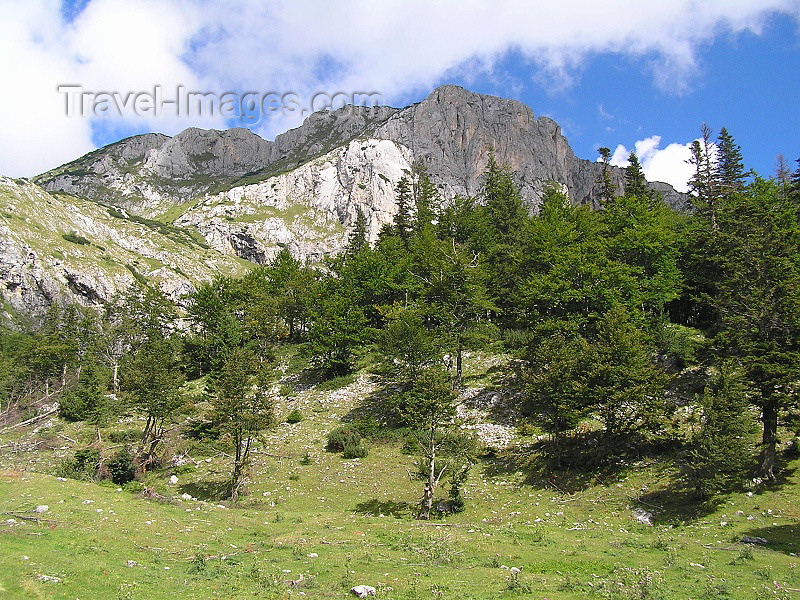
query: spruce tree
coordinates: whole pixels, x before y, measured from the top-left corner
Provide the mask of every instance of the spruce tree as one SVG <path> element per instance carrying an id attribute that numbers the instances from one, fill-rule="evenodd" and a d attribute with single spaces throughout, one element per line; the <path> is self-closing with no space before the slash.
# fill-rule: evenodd
<path id="1" fill-rule="evenodd" d="M 717 169 L 720 194 L 726 197 L 735 192 L 739 192 L 743 189 L 745 176 L 741 148 L 735 143 L 734 139 L 724 126 L 720 131 L 717 141 L 717 154 L 718 158 Z"/>
<path id="2" fill-rule="evenodd" d="M 699 500 L 706 500 L 717 494 L 731 490 L 736 483 L 744 480 L 748 468 L 752 466 L 754 445 L 750 434 L 755 421 L 748 408 L 747 393 L 743 370 L 735 361 L 729 360 L 721 364 L 718 371 L 704 391 L 700 405 L 701 414 L 698 425 L 691 438 L 683 460 L 685 473 L 693 496 Z"/>
<path id="3" fill-rule="evenodd" d="M 629 164 L 625 170 L 625 194 L 631 196 L 643 198 L 648 196 L 647 182 L 638 158 L 634 151 L 631 151 L 629 155 Z"/>
<path id="4" fill-rule="evenodd" d="M 601 188 L 601 199 L 606 206 L 613 201 L 616 191 L 616 187 L 611 180 L 610 171 L 611 150 L 607 147 L 601 147 L 597 149 L 601 159 L 602 169 L 600 182 Z"/>
<path id="5" fill-rule="evenodd" d="M 712 132 L 708 125 L 703 123 L 701 127 L 701 139 L 693 142 L 690 149 L 692 154 L 688 162 L 695 167 L 695 172 L 689 182 L 690 193 L 694 196 L 693 202 L 699 214 L 709 220 L 711 231 L 716 231 L 718 227 L 717 218 L 719 194 L 719 175 L 717 150 L 711 138 Z"/>
<path id="6" fill-rule="evenodd" d="M 412 222 L 410 213 L 413 196 L 412 184 L 409 178 L 405 176 L 399 180 L 396 189 L 396 199 L 397 211 L 394 220 L 394 225 L 396 232 L 407 247 L 412 227 Z"/>

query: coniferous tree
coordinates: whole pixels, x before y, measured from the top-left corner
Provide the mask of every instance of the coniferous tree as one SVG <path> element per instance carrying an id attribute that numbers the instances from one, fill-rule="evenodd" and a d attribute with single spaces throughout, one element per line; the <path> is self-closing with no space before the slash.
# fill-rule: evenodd
<path id="1" fill-rule="evenodd" d="M 415 382 L 397 397 L 397 409 L 402 420 L 411 425 L 419 432 L 416 438 L 423 457 L 422 471 L 425 475 L 425 484 L 417 519 L 430 520 L 436 490 L 447 468 L 447 464 L 441 465 L 441 450 L 445 440 L 443 433 L 454 426 L 455 407 L 454 402 L 456 395 L 447 375 L 440 369 L 429 368 L 423 371 Z"/>
<path id="2" fill-rule="evenodd" d="M 778 424 L 781 414 L 797 401 L 793 388 L 800 365 L 800 265 L 797 260 L 797 249 L 800 245 L 800 206 L 790 200 L 783 199 L 775 182 L 757 178 L 740 194 L 735 194 L 720 213 L 719 243 L 717 247 L 719 271 L 715 304 L 720 316 L 714 340 L 726 354 L 740 361 L 754 392 L 753 401 L 761 407 L 763 428 L 760 471 L 763 477 L 774 479 Z"/>
<path id="3" fill-rule="evenodd" d="M 121 372 L 120 389 L 131 405 L 143 413 L 146 419 L 141 438 L 139 457 L 141 468 L 145 469 L 155 460 L 158 447 L 163 440 L 172 416 L 185 400 L 181 390 L 184 380 L 180 367 L 176 341 L 172 339 L 154 337 L 145 341 L 134 354 L 128 355 L 123 362 Z"/>
<path id="4" fill-rule="evenodd" d="M 665 393 L 668 377 L 653 361 L 653 354 L 642 332 L 631 319 L 624 307 L 616 306 L 599 320 L 597 336 L 591 345 L 586 387 L 586 399 L 603 424 L 607 436 L 614 437 L 639 431 L 654 432 L 664 423 L 669 408 Z"/>
<path id="5" fill-rule="evenodd" d="M 779 154 L 776 158 L 775 167 L 775 180 L 779 186 L 782 196 L 786 197 L 790 194 L 792 173 L 790 171 L 789 166 L 783 154 Z"/>
<path id="6" fill-rule="evenodd" d="M 521 275 L 524 270 L 525 251 L 523 245 L 529 220 L 528 214 L 523 204 L 521 195 L 508 168 L 500 166 L 492 153 L 486 169 L 482 194 L 484 205 L 482 212 L 485 232 L 477 241 L 481 244 L 474 248 L 480 254 L 485 256 L 487 284 L 491 300 L 498 310 L 498 320 L 504 327 L 515 327 L 519 321 L 518 308 L 521 299 L 519 286 Z"/>
<path id="7" fill-rule="evenodd" d="M 701 139 L 693 142 L 691 146 L 691 157 L 688 162 L 695 167 L 695 172 L 689 182 L 690 193 L 694 196 L 693 202 L 699 214 L 709 220 L 711 231 L 716 231 L 718 227 L 717 216 L 719 189 L 719 175 L 717 150 L 711 138 L 712 132 L 708 125 L 703 123 L 701 127 Z"/>
<path id="8" fill-rule="evenodd" d="M 611 180 L 610 171 L 611 150 L 607 147 L 601 147 L 597 149 L 601 159 L 602 167 L 601 178 L 600 182 L 601 186 L 601 199 L 606 206 L 613 201 L 616 191 L 616 187 Z"/>
<path id="9" fill-rule="evenodd" d="M 629 164 L 625 170 L 625 194 L 628 195 L 642 198 L 648 196 L 647 182 L 638 158 L 634 151 L 631 151 L 629 155 Z"/>
<path id="10" fill-rule="evenodd" d="M 349 255 L 355 255 L 362 251 L 363 249 L 368 247 L 367 234 L 367 220 L 362 208 L 358 206 L 356 219 L 353 230 L 350 235 L 347 245 L 344 252 Z"/>
<path id="11" fill-rule="evenodd" d="M 734 193 L 742 191 L 745 177 L 741 148 L 735 142 L 733 137 L 724 126 L 720 131 L 717 141 L 716 149 L 718 158 L 717 164 L 719 192 L 723 197 L 727 197 Z"/>
<path id="12" fill-rule="evenodd" d="M 793 202 L 800 204 L 800 159 L 797 159 L 798 168 L 794 172 L 791 177 L 791 180 L 789 188 L 789 196 Z"/>
<path id="13" fill-rule="evenodd" d="M 412 183 L 408 177 L 404 176 L 399 181 L 396 188 L 396 195 L 397 211 L 394 220 L 394 226 L 396 231 L 406 246 L 412 231 L 411 206 L 413 199 Z"/>
<path id="14" fill-rule="evenodd" d="M 428 174 L 427 169 L 424 164 L 417 161 L 412 167 L 414 204 L 415 208 L 415 213 L 414 230 L 418 232 L 432 225 L 438 216 L 439 206 L 440 201 L 438 193 Z"/>
<path id="15" fill-rule="evenodd" d="M 269 365 L 258 358 L 248 348 L 237 348 L 227 356 L 218 374 L 213 380 L 211 387 L 213 416 L 214 420 L 227 435 L 233 451 L 233 463 L 228 490 L 229 497 L 234 501 L 238 499 L 246 482 L 246 472 L 251 456 L 253 444 L 258 436 L 275 422 L 274 403 L 269 391 L 270 381 L 270 372 Z"/>
<path id="16" fill-rule="evenodd" d="M 742 481 L 753 460 L 753 447 L 751 432 L 754 420 L 748 409 L 747 390 L 742 369 L 733 361 L 729 360 L 721 364 L 718 371 L 704 391 L 701 401 L 700 422 L 690 441 L 683 460 L 685 472 L 694 497 L 700 500 L 706 500 L 721 492 L 730 491 L 735 484 Z"/>
<path id="17" fill-rule="evenodd" d="M 561 468 L 567 433 L 576 428 L 582 419 L 588 416 L 590 408 L 585 400 L 588 368 L 587 359 L 590 353 L 588 344 L 585 339 L 578 335 L 570 336 L 560 332 L 536 339 L 527 353 L 526 385 L 531 411 L 538 419 L 537 423 L 551 436 L 551 442 L 545 449 L 554 468 Z"/>

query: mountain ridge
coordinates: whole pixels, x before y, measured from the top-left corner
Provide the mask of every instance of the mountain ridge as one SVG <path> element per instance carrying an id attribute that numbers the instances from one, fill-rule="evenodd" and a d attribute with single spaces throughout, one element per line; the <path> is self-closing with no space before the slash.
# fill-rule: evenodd
<path id="1" fill-rule="evenodd" d="M 298 258 L 318 261 L 341 250 L 360 211 L 366 216 L 368 240 L 374 241 L 382 227 L 394 219 L 396 185 L 415 163 L 423 164 L 446 202 L 456 196 L 478 196 L 490 154 L 513 171 L 525 204 L 534 212 L 547 185 L 557 184 L 575 202 L 598 207 L 602 164 L 576 157 L 557 123 L 517 101 L 474 93 L 449 84 L 433 90 L 426 99 L 406 107 L 349 107 L 310 115 L 302 125 L 267 141 L 247 129 L 211 130 L 189 128 L 172 137 L 157 133 L 140 134 L 105 146 L 22 184 L 7 178 L 0 179 L 0 196 L 7 206 L 0 218 L 0 290 L 7 315 L 15 312 L 41 316 L 49 303 L 75 301 L 90 306 L 100 306 L 139 275 L 178 300 L 180 293 L 213 276 L 215 271 L 238 272 L 255 264 L 266 264 L 284 247 Z M 686 198 L 666 184 L 651 183 L 670 205 L 680 205 Z M 172 246 L 177 239 L 179 264 L 164 258 L 150 243 Z M 610 167 L 611 181 L 623 190 L 624 169 Z M 94 263 L 69 264 L 70 253 L 94 256 Z M 15 220 L 15 198 L 30 197 L 20 219 Z M 71 232 L 86 237 L 90 245 L 77 247 L 67 240 Z M 147 238 L 148 243 L 131 243 L 126 236 Z M 44 206 L 59 206 L 58 212 L 44 210 Z M 148 267 L 135 272 L 134 262 Z"/>

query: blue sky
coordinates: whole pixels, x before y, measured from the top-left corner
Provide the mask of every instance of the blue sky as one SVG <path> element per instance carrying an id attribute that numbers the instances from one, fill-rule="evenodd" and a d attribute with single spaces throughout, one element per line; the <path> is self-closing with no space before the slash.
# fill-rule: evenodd
<path id="1" fill-rule="evenodd" d="M 783 153 L 793 168 L 800 153 L 800 113 L 795 106 L 800 90 L 800 0 L 674 0 L 670 3 L 623 0 L 563 0 L 559 3 L 404 0 L 378 2 L 251 2 L 240 0 L 25 0 L 0 0 L 0 77 L 7 93 L 0 95 L 0 126 L 5 134 L 0 149 L 0 175 L 29 176 L 75 158 L 92 149 L 136 132 L 159 131 L 172 135 L 189 126 L 224 128 L 241 124 L 238 119 L 216 113 L 200 115 L 196 110 L 149 112 L 125 110 L 67 116 L 65 94 L 57 92 L 58 85 L 80 86 L 81 91 L 145 95 L 160 87 L 168 99 L 179 88 L 218 94 L 290 94 L 304 107 L 316 93 L 378 92 L 385 103 L 399 107 L 422 99 L 437 85 L 454 82 L 474 91 L 517 99 L 559 123 L 578 157 L 594 159 L 599 145 L 611 147 L 620 165 L 630 149 L 637 149 L 649 178 L 665 180 L 679 187 L 685 184 L 687 145 L 698 136 L 700 124 L 706 121 L 715 132 L 725 125 L 742 147 L 746 165 L 767 176 L 773 175 L 776 156 Z M 275 113 L 250 127 L 267 138 L 303 121 L 299 113 Z"/>

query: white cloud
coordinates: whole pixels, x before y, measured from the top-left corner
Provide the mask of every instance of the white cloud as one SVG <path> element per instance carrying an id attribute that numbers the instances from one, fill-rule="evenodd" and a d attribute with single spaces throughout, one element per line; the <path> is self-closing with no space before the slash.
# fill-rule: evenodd
<path id="1" fill-rule="evenodd" d="M 677 191 L 688 192 L 687 184 L 693 172 L 693 167 L 687 162 L 691 155 L 690 147 L 692 142 L 687 144 L 671 143 L 663 149 L 659 148 L 661 141 L 661 136 L 655 135 L 635 142 L 634 149 L 647 179 L 651 181 L 669 182 Z M 620 144 L 615 149 L 610 161 L 612 165 L 623 167 L 627 166 L 630 152 L 624 145 Z"/>
<path id="2" fill-rule="evenodd" d="M 378 91 L 390 104 L 431 87 L 448 75 L 488 74 L 509 51 L 519 52 L 531 65 L 531 77 L 554 87 L 566 87 L 578 76 L 586 58 L 598 53 L 615 53 L 636 58 L 650 66 L 655 84 L 673 92 L 685 92 L 698 70 L 698 49 L 720 35 L 760 31 L 768 17 L 778 11 L 800 19 L 799 0 L 678 0 L 668 3 L 627 0 L 569 0 L 545 5 L 522 0 L 495 3 L 467 0 L 457 3 L 410 0 L 265 3 L 241 0 L 91 0 L 74 22 L 63 21 L 57 0 L 0 0 L 0 77 L 6 92 L 0 100 L 0 126 L 6 142 L 0 149 L 0 173 L 29 175 L 79 155 L 91 146 L 91 121 L 63 117 L 63 100 L 54 90 L 59 83 L 78 83 L 89 89 L 126 92 L 147 90 L 157 83 L 168 89 L 181 84 L 198 90 L 225 91 L 293 92 L 306 99 L 317 91 Z M 189 125 L 224 127 L 222 119 L 180 119 L 170 116 L 136 121 L 136 126 L 173 133 Z M 264 123 L 260 131 L 271 135 L 300 119 L 296 116 Z"/>

